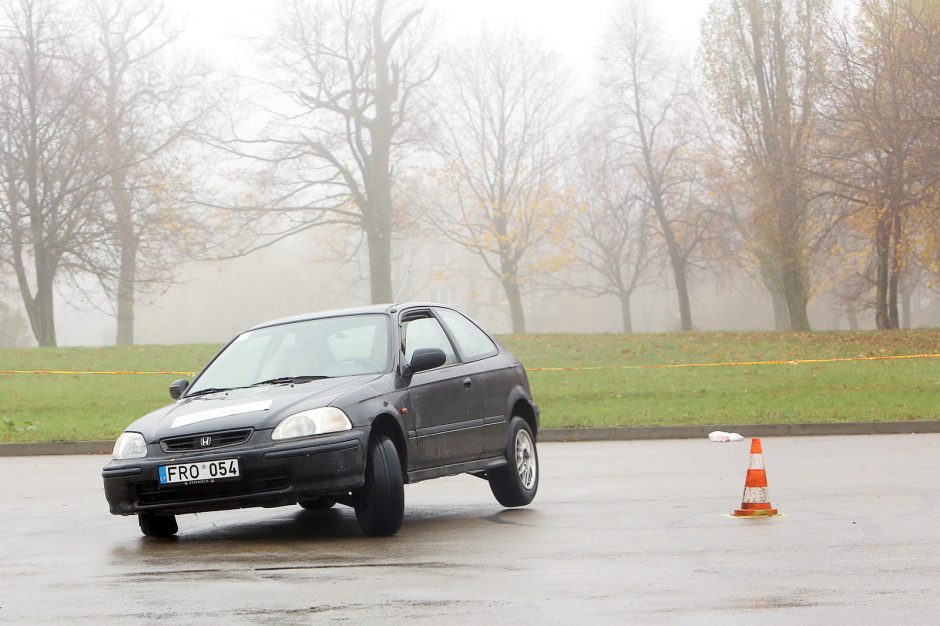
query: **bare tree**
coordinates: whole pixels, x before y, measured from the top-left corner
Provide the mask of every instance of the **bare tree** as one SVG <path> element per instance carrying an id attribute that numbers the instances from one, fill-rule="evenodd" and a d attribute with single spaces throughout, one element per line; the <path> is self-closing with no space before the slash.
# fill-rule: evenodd
<path id="1" fill-rule="evenodd" d="M 670 59 L 663 48 L 662 35 L 644 0 L 630 0 L 614 14 L 604 56 L 611 107 L 619 115 L 617 139 L 646 187 L 643 197 L 655 217 L 657 233 L 665 245 L 676 289 L 681 330 L 691 330 L 693 325 L 689 285 L 689 276 L 693 261 L 706 237 L 712 216 L 703 203 L 699 187 L 702 165 L 697 159 L 695 124 L 690 121 L 697 112 L 689 85 L 685 84 L 675 59 Z"/>
<path id="2" fill-rule="evenodd" d="M 538 256 L 539 244 L 562 238 L 568 201 L 561 186 L 559 167 L 565 155 L 560 138 L 567 111 L 567 77 L 559 69 L 558 55 L 514 32 L 497 34 L 486 30 L 472 46 L 452 51 L 447 64 L 445 81 L 450 89 L 438 120 L 439 131 L 436 149 L 443 162 L 437 179 L 451 193 L 446 202 L 454 207 L 452 211 L 441 208 L 431 217 L 444 236 L 476 253 L 501 284 L 509 304 L 513 332 L 520 333 L 527 331 L 521 292 L 529 280 L 552 269 L 558 257 Z"/>
<path id="3" fill-rule="evenodd" d="M 807 307 L 810 295 L 809 256 L 813 244 L 810 177 L 816 115 L 815 105 L 823 88 L 826 49 L 822 29 L 828 14 L 828 0 L 713 0 L 703 26 L 702 57 L 705 74 L 718 111 L 733 129 L 734 140 L 748 167 L 748 181 L 757 237 L 765 253 L 760 257 L 762 276 L 786 299 L 790 328 L 797 330 L 809 330 Z"/>
<path id="4" fill-rule="evenodd" d="M 649 203 L 642 200 L 644 185 L 624 160 L 621 151 L 609 135 L 612 124 L 606 120 L 583 135 L 579 143 L 576 162 L 572 165 L 569 185 L 577 195 L 577 216 L 572 238 L 574 255 L 578 262 L 575 269 L 588 271 L 587 280 L 579 273 L 579 280 L 574 283 L 558 278 L 567 287 L 592 296 L 612 295 L 619 300 L 623 333 L 633 333 L 631 300 L 635 291 L 650 281 L 650 265 L 655 255 L 650 245 L 651 232 Z"/>
<path id="5" fill-rule="evenodd" d="M 91 8 L 99 54 L 102 58 L 96 81 L 103 97 L 103 132 L 105 139 L 108 191 L 112 212 L 107 216 L 115 245 L 115 269 L 100 277 L 107 290 L 114 294 L 117 324 L 116 343 L 133 344 L 135 300 L 138 286 L 170 281 L 175 263 L 194 243 L 178 225 L 184 221 L 195 222 L 195 214 L 183 215 L 180 209 L 183 197 L 191 194 L 192 179 L 186 176 L 185 145 L 197 123 L 205 118 L 206 108 L 197 100 L 200 73 L 174 62 L 170 53 L 179 33 L 167 24 L 163 3 L 138 0 L 117 3 L 104 0 L 95 0 Z"/>
<path id="6" fill-rule="evenodd" d="M 363 234 L 368 250 L 371 299 L 374 304 L 393 300 L 391 277 L 392 239 L 396 227 L 395 183 L 404 146 L 414 141 L 416 132 L 412 117 L 416 93 L 436 72 L 437 60 L 427 54 L 430 31 L 419 23 L 421 8 L 388 7 L 385 0 L 337 0 L 328 6 L 295 0 L 284 5 L 272 33 L 263 43 L 264 56 L 272 62 L 259 82 L 268 89 L 263 108 L 273 119 L 256 137 L 245 134 L 223 144 L 238 155 L 249 156 L 268 167 L 260 176 L 272 192 L 265 197 L 223 208 L 241 210 L 264 242 L 239 252 L 246 252 L 316 226 L 331 224 L 351 225 Z"/>
<path id="7" fill-rule="evenodd" d="M 748 166 L 724 128 L 712 124 L 712 119 L 703 117 L 703 127 L 706 131 L 707 158 L 709 162 L 706 172 L 705 186 L 713 196 L 716 209 L 716 220 L 712 229 L 712 242 L 715 252 L 711 269 L 719 278 L 731 277 L 737 284 L 740 272 L 755 282 L 764 286 L 770 294 L 775 330 L 786 330 L 790 328 L 787 302 L 780 285 L 779 276 L 772 271 L 775 266 L 771 252 L 765 248 L 758 232 L 759 223 L 755 220 L 754 207 L 749 187 Z"/>
<path id="8" fill-rule="evenodd" d="M 59 274 L 84 272 L 97 266 L 100 252 L 107 244 L 107 236 L 94 209 L 101 184 L 100 129 L 93 121 L 98 115 L 91 79 L 93 70 L 86 56 L 80 55 L 68 13 L 50 0 L 9 0 L 2 5 L 4 22 L 0 36 L 0 261 L 13 269 L 33 333 L 40 346 L 56 346 L 54 290 Z"/>
<path id="9" fill-rule="evenodd" d="M 905 272 L 916 265 L 914 257 L 917 214 L 922 206 L 932 204 L 940 176 L 937 165 L 940 161 L 940 106 L 937 102 L 938 77 L 936 68 L 940 62 L 940 13 L 928 3 L 905 0 L 861 0 L 856 21 L 833 28 L 832 45 L 835 51 L 832 96 L 825 109 L 829 124 L 826 177 L 835 183 L 837 193 L 851 205 L 851 217 L 845 224 L 872 242 L 875 321 L 880 330 L 900 327 L 899 299 L 903 299 L 901 286 Z"/>

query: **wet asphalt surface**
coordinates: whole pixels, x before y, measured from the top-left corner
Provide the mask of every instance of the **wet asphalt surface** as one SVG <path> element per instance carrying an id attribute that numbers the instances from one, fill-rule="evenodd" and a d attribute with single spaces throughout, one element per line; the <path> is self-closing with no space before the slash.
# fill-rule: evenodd
<path id="1" fill-rule="evenodd" d="M 889 436 L 763 439 L 771 499 L 783 517 L 746 521 L 727 516 L 739 504 L 748 460 L 747 442 L 719 444 L 701 440 L 554 444 L 541 445 L 541 487 L 535 502 L 523 510 L 503 510 L 484 481 L 464 475 L 407 486 L 403 529 L 392 539 L 362 537 L 350 508 L 314 513 L 291 507 L 181 516 L 179 538 L 161 541 L 140 536 L 135 519 L 109 515 L 98 473 L 106 458 L 91 456 L 0 458 L 0 622 L 25 623 L 451 623 L 881 623 L 938 623 L 940 608 L 940 435 Z"/>

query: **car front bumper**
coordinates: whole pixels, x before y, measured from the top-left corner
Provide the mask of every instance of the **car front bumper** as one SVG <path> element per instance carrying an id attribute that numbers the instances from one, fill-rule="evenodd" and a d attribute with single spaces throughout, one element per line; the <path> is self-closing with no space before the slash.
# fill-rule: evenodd
<path id="1" fill-rule="evenodd" d="M 127 515 L 145 512 L 180 514 L 263 506 L 271 507 L 291 504 L 320 495 L 344 493 L 363 485 L 369 429 L 354 429 L 350 431 L 307 439 L 275 443 L 269 440 L 270 432 L 256 431 L 252 440 L 268 438 L 266 442 L 214 449 L 211 453 L 161 454 L 140 459 L 113 461 L 102 469 L 105 493 L 112 514 Z M 240 477 L 186 485 L 159 485 L 159 466 L 185 463 L 195 463 L 222 459 L 238 459 Z"/>

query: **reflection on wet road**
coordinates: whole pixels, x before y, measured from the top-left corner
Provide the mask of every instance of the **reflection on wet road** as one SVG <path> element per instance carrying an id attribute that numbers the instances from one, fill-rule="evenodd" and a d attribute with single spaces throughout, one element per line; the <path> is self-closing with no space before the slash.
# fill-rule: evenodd
<path id="1" fill-rule="evenodd" d="M 627 622 L 746 623 L 756 619 L 798 623 L 809 621 L 932 621 L 940 603 L 940 460 L 938 435 L 764 439 L 771 499 L 785 517 L 765 520 L 737 520 L 726 515 L 739 504 L 747 458 L 746 445 L 685 441 L 542 444 L 542 479 L 537 500 L 527 509 L 502 510 L 481 480 L 466 475 L 406 486 L 406 515 L 400 534 L 387 539 L 363 537 L 349 508 L 312 512 L 293 507 L 180 516 L 180 536 L 167 541 L 141 537 L 135 519 L 110 516 L 98 476 L 104 457 L 0 458 L 0 622 L 29 623 L 206 623 L 415 622 L 422 623 Z"/>

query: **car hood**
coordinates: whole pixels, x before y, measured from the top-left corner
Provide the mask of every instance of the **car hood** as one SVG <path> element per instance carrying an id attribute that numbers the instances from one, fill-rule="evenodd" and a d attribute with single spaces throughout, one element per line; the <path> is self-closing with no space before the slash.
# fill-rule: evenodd
<path id="1" fill-rule="evenodd" d="M 270 385 L 239 389 L 182 399 L 142 417 L 130 425 L 126 430 L 141 433 L 149 443 L 163 438 L 247 427 L 258 429 L 274 428 L 285 416 L 301 411 L 330 405 L 341 396 L 378 378 L 381 375 L 365 375 L 318 380 L 296 385 Z"/>

